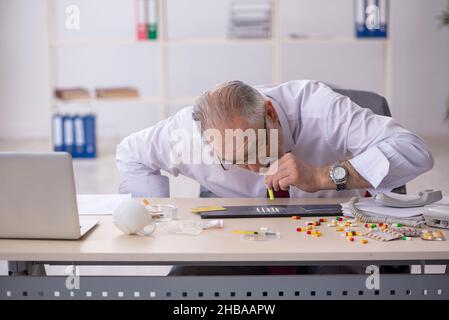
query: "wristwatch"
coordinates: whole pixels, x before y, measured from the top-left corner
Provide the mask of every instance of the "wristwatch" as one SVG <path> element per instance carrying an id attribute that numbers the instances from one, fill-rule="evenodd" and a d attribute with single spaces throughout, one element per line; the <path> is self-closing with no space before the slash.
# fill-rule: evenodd
<path id="1" fill-rule="evenodd" d="M 337 191 L 344 190 L 346 187 L 348 172 L 346 168 L 342 165 L 338 163 L 331 166 L 329 174 L 332 181 L 335 183 Z"/>

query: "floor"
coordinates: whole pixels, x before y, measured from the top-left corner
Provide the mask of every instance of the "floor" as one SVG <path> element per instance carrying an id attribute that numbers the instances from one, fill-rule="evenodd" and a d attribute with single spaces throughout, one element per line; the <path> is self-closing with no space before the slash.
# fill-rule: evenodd
<path id="1" fill-rule="evenodd" d="M 117 141 L 113 140 L 106 140 L 99 144 L 99 157 L 94 160 L 74 160 L 74 169 L 77 191 L 81 194 L 90 194 L 94 193 L 107 194 L 116 193 L 120 178 L 115 166 L 114 154 Z M 434 169 L 426 173 L 407 184 L 407 193 L 413 194 L 425 189 L 441 189 L 445 195 L 449 195 L 449 139 L 445 137 L 429 137 L 425 139 L 431 148 L 435 162 Z M 146 267 L 142 266 L 130 267 L 117 266 L 119 267 L 80 267 L 81 275 L 98 274 L 110 275 L 115 274 L 125 275 L 129 274 L 150 275 L 165 275 L 170 267 L 164 266 Z M 51 151 L 50 143 L 46 140 L 0 140 L 0 151 Z M 173 197 L 196 197 L 199 193 L 199 185 L 194 181 L 183 176 L 173 177 L 168 175 L 170 179 L 170 192 Z M 48 274 L 64 274 L 65 266 L 47 268 Z M 0 274 L 4 274 L 6 270 L 5 262 L 0 262 Z M 439 272 L 441 268 L 430 267 L 425 270 L 428 272 Z"/>

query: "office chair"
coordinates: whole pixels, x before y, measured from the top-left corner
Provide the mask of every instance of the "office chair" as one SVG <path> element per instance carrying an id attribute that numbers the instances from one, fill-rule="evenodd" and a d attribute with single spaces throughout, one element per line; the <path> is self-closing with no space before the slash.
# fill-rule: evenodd
<path id="1" fill-rule="evenodd" d="M 371 109 L 374 113 L 379 115 L 391 117 L 391 113 L 388 104 L 387 100 L 382 96 L 378 94 L 371 92 L 367 91 L 344 89 L 339 89 L 333 88 L 334 91 L 342 95 L 349 97 L 353 102 L 357 104 L 361 107 Z M 391 190 L 394 192 L 400 194 L 406 194 L 406 186 L 404 185 Z"/>

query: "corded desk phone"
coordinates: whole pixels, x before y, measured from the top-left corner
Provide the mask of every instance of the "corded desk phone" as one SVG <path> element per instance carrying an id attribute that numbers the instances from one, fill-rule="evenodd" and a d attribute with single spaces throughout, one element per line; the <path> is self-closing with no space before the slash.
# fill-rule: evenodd
<path id="1" fill-rule="evenodd" d="M 404 195 L 393 193 L 382 193 L 375 196 L 375 201 L 385 206 L 403 208 L 419 207 L 431 204 L 442 199 L 442 192 L 439 190 L 434 190 L 430 189 L 419 192 L 418 194 L 413 196 L 409 195 Z"/>

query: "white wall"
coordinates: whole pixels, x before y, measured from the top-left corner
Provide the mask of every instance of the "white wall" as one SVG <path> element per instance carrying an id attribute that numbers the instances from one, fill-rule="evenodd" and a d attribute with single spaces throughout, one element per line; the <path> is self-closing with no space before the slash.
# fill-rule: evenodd
<path id="1" fill-rule="evenodd" d="M 5 138 L 45 136 L 49 136 L 50 121 L 48 81 L 48 57 L 47 11 L 46 11 L 45 1 L 14 0 L 0 0 L 0 138 Z"/>
<path id="2" fill-rule="evenodd" d="M 423 135 L 448 134 L 449 126 L 442 121 L 449 89 L 449 29 L 438 29 L 436 18 L 447 4 L 447 0 L 391 0 L 390 31 L 392 43 L 392 93 L 390 104 L 394 116 L 407 127 Z M 48 136 L 49 132 L 47 37 L 47 15 L 45 1 L 0 0 L 0 137 Z M 254 84 L 271 82 L 271 47 L 260 45 L 235 45 L 227 47 L 217 45 L 210 47 L 195 47 L 176 46 L 169 50 L 169 92 L 176 95 L 196 95 L 209 86 L 234 78 L 240 78 Z M 157 69 L 159 59 L 157 46 L 103 47 L 94 45 L 90 47 L 65 47 L 60 50 L 57 64 L 59 68 L 58 85 L 85 85 L 89 87 L 113 85 L 135 85 L 147 96 L 159 91 Z M 282 79 L 313 78 L 331 82 L 344 87 L 382 91 L 382 45 L 370 43 L 340 43 L 336 44 L 318 43 L 284 44 L 282 56 Z M 131 0 L 58 0 L 57 5 L 58 37 L 134 37 L 134 24 Z M 282 32 L 284 36 L 294 33 L 299 34 L 352 36 L 352 0 L 281 0 Z M 225 36 L 229 0 L 200 1 L 168 0 L 169 37 L 175 38 L 183 36 Z M 121 136 L 160 120 L 156 105 L 95 105 L 96 110 L 108 110 L 108 116 L 100 119 L 100 134 Z M 81 8 L 81 31 L 74 33 L 64 29 L 64 6 L 70 3 L 78 3 Z M 181 106 L 173 105 L 170 112 L 178 110 Z"/>
<path id="3" fill-rule="evenodd" d="M 448 4 L 448 0 L 433 0 L 429 1 L 415 0 L 393 0 L 391 4 L 391 35 L 393 50 L 392 79 L 392 99 L 390 103 L 394 117 L 409 128 L 423 135 L 435 135 L 442 134 L 449 137 L 449 122 L 443 122 L 446 105 L 449 101 L 449 28 L 439 29 L 437 17 Z"/>

